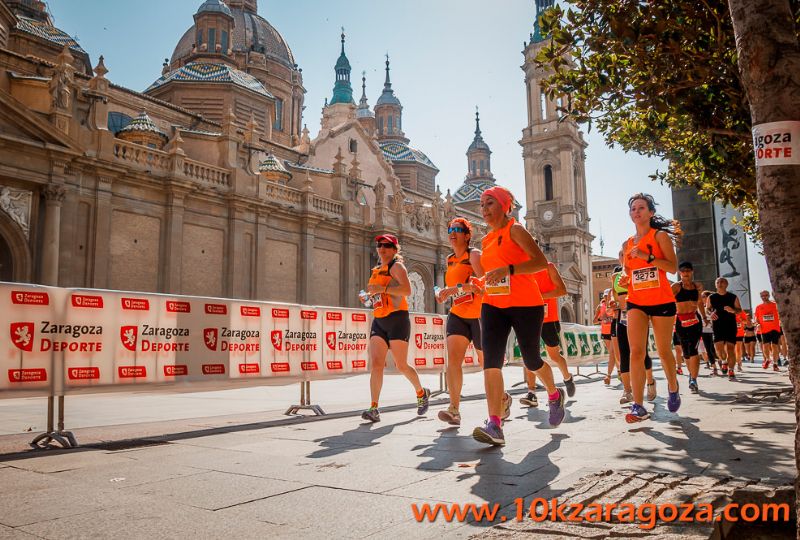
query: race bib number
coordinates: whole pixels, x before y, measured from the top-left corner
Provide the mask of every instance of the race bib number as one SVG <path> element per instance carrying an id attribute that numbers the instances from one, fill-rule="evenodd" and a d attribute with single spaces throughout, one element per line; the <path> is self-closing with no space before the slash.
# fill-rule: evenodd
<path id="1" fill-rule="evenodd" d="M 469 303 L 474 300 L 474 294 L 470 292 L 462 292 L 453 296 L 453 306 L 456 306 Z"/>
<path id="2" fill-rule="evenodd" d="M 373 296 L 373 308 L 379 308 L 383 307 L 383 294 L 380 294 Z"/>
<path id="3" fill-rule="evenodd" d="M 644 290 L 658 288 L 660 284 L 658 269 L 655 267 L 648 267 L 646 268 L 638 269 L 633 271 L 631 279 L 632 286 L 634 290 Z"/>
<path id="4" fill-rule="evenodd" d="M 695 314 L 694 316 L 685 319 L 681 319 L 681 326 L 684 327 L 689 327 L 699 323 L 699 320 Z"/>
<path id="5" fill-rule="evenodd" d="M 627 325 L 627 310 L 622 310 L 620 316 L 620 323 L 624 325 Z"/>
<path id="6" fill-rule="evenodd" d="M 763 316 L 763 320 L 766 322 L 770 322 L 774 321 L 774 314 L 766 314 Z"/>
<path id="7" fill-rule="evenodd" d="M 503 295 L 507 295 L 511 293 L 511 287 L 510 276 L 507 275 L 501 280 L 497 283 L 493 285 L 487 285 L 485 289 L 487 295 L 494 296 Z"/>

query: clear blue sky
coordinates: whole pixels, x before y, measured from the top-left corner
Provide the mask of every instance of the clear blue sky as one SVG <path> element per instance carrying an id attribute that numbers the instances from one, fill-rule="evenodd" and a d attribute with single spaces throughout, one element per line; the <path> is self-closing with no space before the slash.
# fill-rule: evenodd
<path id="1" fill-rule="evenodd" d="M 404 108 L 403 128 L 412 145 L 426 153 L 441 171 L 436 179 L 443 192 L 457 189 L 466 173 L 466 150 L 474 135 L 474 106 L 480 106 L 482 135 L 492 150 L 492 169 L 496 179 L 524 200 L 524 171 L 519 140 L 527 119 L 521 50 L 531 31 L 535 9 L 532 0 L 489 2 L 482 0 L 407 0 L 403 2 L 352 0 L 345 2 L 311 0 L 259 0 L 259 14 L 266 18 L 287 40 L 303 73 L 306 95 L 304 120 L 313 136 L 317 133 L 324 99 L 332 95 L 335 62 L 339 54 L 341 26 L 347 33 L 346 51 L 353 69 L 352 77 L 356 102 L 361 94 L 361 71 L 367 71 L 367 96 L 372 107 L 381 91 L 384 77 L 384 54 L 390 53 L 393 87 Z M 110 81 L 140 91 L 160 76 L 163 59 L 170 57 L 180 37 L 193 23 L 192 17 L 203 0 L 140 0 L 133 2 L 114 0 L 50 0 L 48 4 L 58 27 L 76 37 L 95 63 L 100 54 L 104 55 Z M 605 241 L 604 255 L 613 255 L 631 232 L 626 205 L 628 195 L 641 190 L 653 194 L 665 216 L 672 216 L 670 189 L 647 179 L 660 165 L 659 161 L 607 148 L 601 136 L 594 131 L 586 135 L 588 142 L 586 170 L 592 233 L 596 235 L 594 254 L 600 254 L 599 238 L 601 233 Z M 764 259 L 750 247 L 751 290 L 770 289 Z"/>

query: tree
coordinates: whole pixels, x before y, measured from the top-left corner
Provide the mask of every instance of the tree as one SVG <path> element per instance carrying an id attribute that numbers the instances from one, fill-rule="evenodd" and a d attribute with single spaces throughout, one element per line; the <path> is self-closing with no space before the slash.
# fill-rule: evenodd
<path id="1" fill-rule="evenodd" d="M 554 74 L 543 83 L 550 97 L 566 95 L 562 113 L 582 122 L 596 125 L 610 144 L 644 154 L 669 159 L 668 169 L 652 176 L 673 185 L 692 185 L 705 197 L 718 199 L 743 209 L 751 228 L 757 228 L 762 240 L 774 292 L 789 345 L 791 380 L 795 390 L 796 419 L 800 425 L 800 361 L 797 357 L 800 334 L 800 251 L 795 244 L 800 234 L 800 165 L 755 165 L 752 127 L 767 123 L 800 120 L 800 49 L 797 32 L 800 21 L 800 3 L 796 0 L 728 0 L 700 0 L 696 2 L 667 2 L 631 0 L 565 0 L 569 8 L 549 8 L 540 18 L 543 33 L 551 37 L 536 59 Z M 796 465 L 800 471 L 800 430 L 795 433 Z M 800 502 L 800 481 L 795 488 Z"/>

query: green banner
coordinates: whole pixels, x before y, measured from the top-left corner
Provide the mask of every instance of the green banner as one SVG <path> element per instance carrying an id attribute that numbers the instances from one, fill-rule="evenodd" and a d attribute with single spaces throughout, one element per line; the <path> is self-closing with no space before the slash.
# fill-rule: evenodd
<path id="1" fill-rule="evenodd" d="M 567 357 L 577 357 L 579 353 L 575 334 L 572 332 L 564 332 L 564 338 L 566 343 L 567 349 Z"/>

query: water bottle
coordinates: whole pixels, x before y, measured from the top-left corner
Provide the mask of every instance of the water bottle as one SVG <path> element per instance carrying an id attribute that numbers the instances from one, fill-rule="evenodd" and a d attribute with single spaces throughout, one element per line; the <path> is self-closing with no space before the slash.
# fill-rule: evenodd
<path id="1" fill-rule="evenodd" d="M 361 300 L 365 307 L 372 307 L 372 300 L 370 296 L 366 291 L 362 289 L 362 290 L 358 293 Z"/>
<path id="2" fill-rule="evenodd" d="M 442 290 L 442 288 L 437 285 L 438 286 L 434 286 L 433 290 L 435 297 L 436 301 L 439 303 L 441 303 L 440 299 L 439 301 L 439 296 Z"/>

